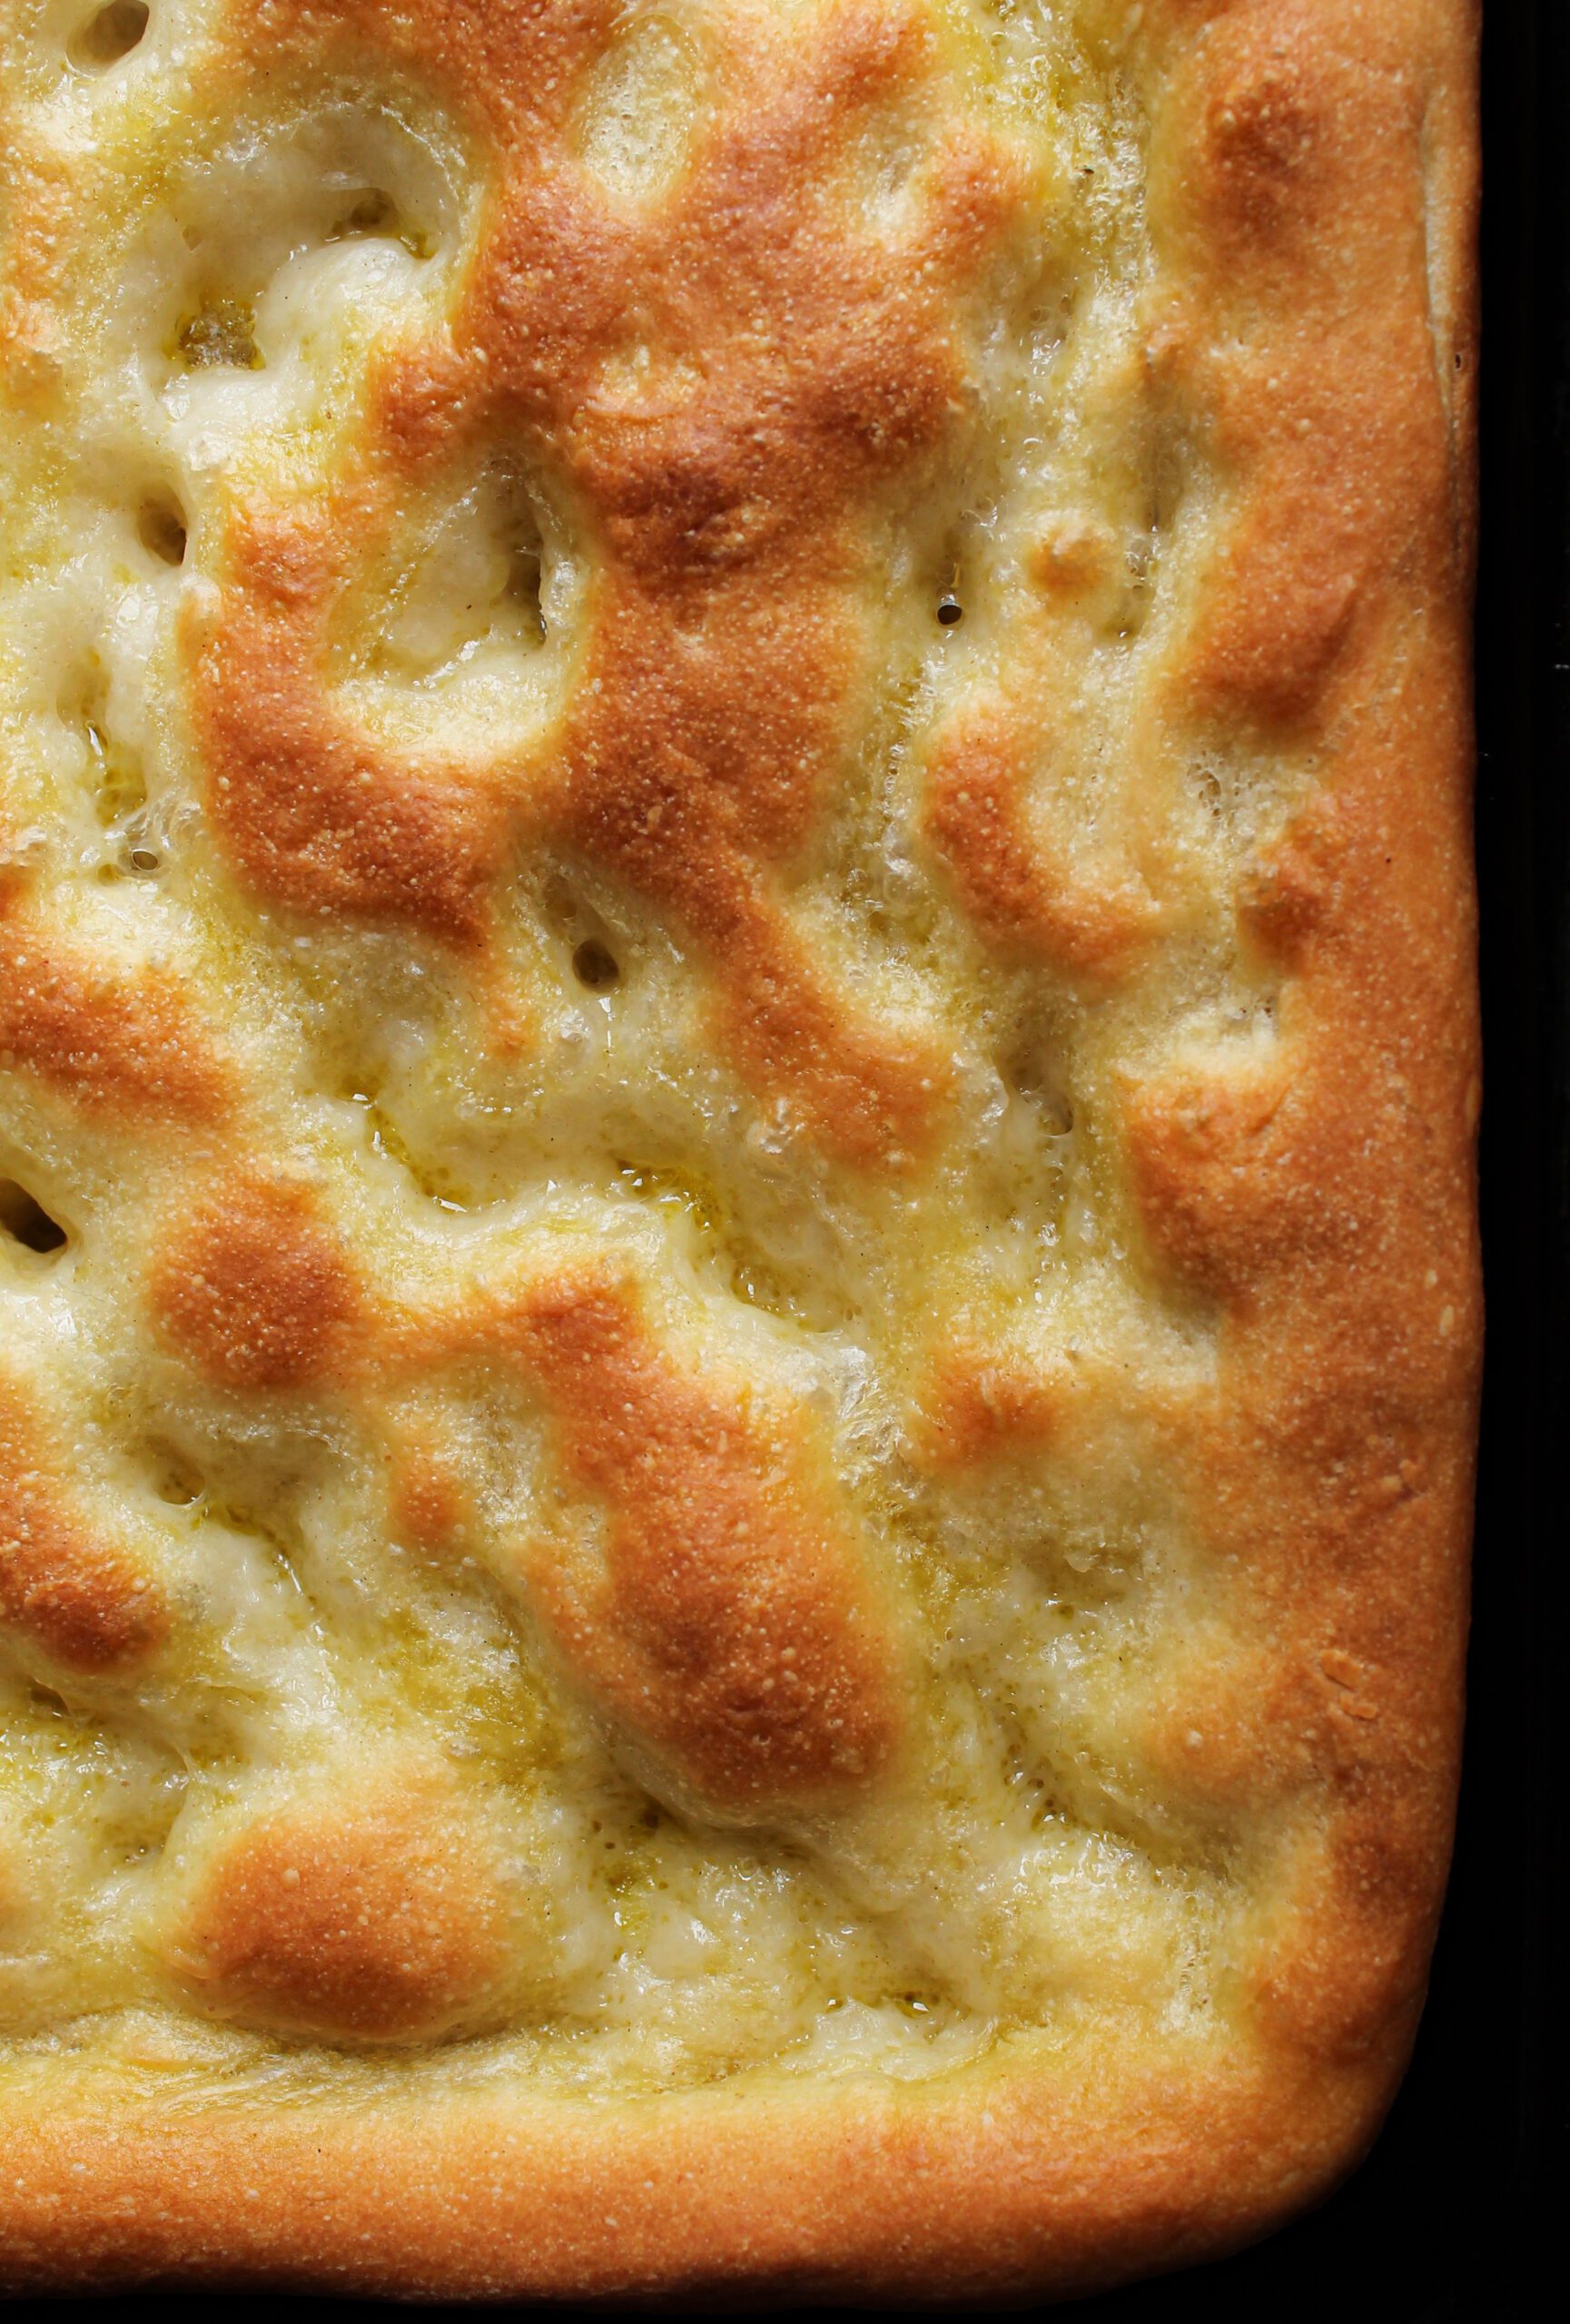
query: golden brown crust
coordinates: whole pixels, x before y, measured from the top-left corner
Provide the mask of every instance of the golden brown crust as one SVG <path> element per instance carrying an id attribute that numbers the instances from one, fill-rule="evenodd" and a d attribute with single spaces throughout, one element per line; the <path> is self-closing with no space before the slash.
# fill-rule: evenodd
<path id="1" fill-rule="evenodd" d="M 222 1110 L 222 1088 L 220 1068 L 196 1027 L 178 986 L 153 975 L 132 982 L 109 965 L 94 966 L 51 939 L 48 931 L 7 908 L 10 900 L 0 887 L 0 1053 L 9 1065 L 35 1072 L 47 1086 L 83 1108 L 155 1125 L 200 1122 Z"/>
<path id="2" fill-rule="evenodd" d="M 933 155 L 919 231 L 902 249 L 855 245 L 829 209 L 835 159 L 868 107 L 918 88 L 930 68 L 927 30 L 894 9 L 841 10 L 825 38 L 759 40 L 733 104 L 737 131 L 712 140 L 676 199 L 640 228 L 608 218 L 564 150 L 568 95 L 583 56 L 604 46 L 610 9 L 451 9 L 417 35 L 382 0 L 322 12 L 281 2 L 260 11 L 259 38 L 319 46 L 368 36 L 416 57 L 465 106 L 505 123 L 507 181 L 483 254 L 445 346 L 414 349 L 380 379 L 364 466 L 325 513 L 247 514 L 230 539 L 232 578 L 216 620 L 193 645 L 210 809 L 250 887 L 286 909 L 407 925 L 460 947 L 484 946 L 492 890 L 523 832 L 555 835 L 668 912 L 685 938 L 724 958 L 726 1035 L 752 1076 L 800 1108 L 821 1137 L 860 1161 L 909 1147 L 932 1108 L 935 1066 L 889 1031 L 859 1026 L 825 996 L 770 891 L 769 869 L 809 831 L 860 657 L 854 653 L 858 506 L 951 429 L 962 389 L 944 292 L 975 265 L 1024 188 L 1013 156 L 970 131 L 954 133 Z M 546 447 L 567 490 L 591 507 L 604 550 L 593 655 L 548 763 L 413 772 L 337 720 L 324 696 L 325 630 L 367 534 L 388 526 L 394 495 L 501 432 L 526 459 Z M 640 325 L 686 383 L 675 396 L 618 397 L 607 382 Z M 512 40 L 496 44 L 496 18 L 518 15 Z"/>
<path id="3" fill-rule="evenodd" d="M 886 2299 L 1090 2289 L 1236 2246 L 1325 2191 L 1373 2135 L 1415 2032 L 1450 1839 L 1479 1320 L 1471 1157 L 1477 1070 L 1467 827 L 1476 8 L 1471 0 L 1081 0 L 1051 34 L 1066 142 L 1020 97 L 1017 44 L 908 0 L 636 16 L 604 0 L 238 0 L 191 16 L 201 104 L 246 132 L 362 85 L 447 158 L 448 273 L 357 361 L 354 410 L 290 429 L 221 379 L 244 420 L 144 680 L 160 832 L 195 832 L 161 919 L 102 874 L 47 831 L 75 666 L 9 692 L 0 883 L 1 1152 L 82 1200 L 84 1259 L 0 1258 L 17 1354 L 0 1393 L 0 1642 L 17 1672 L 16 1796 L 51 1820 L 58 1757 L 124 1952 L 65 1969 L 0 2070 L 0 2281 L 86 2288 L 161 2276 L 451 2298 L 728 2290 Z M 94 440 L 69 394 L 70 350 L 114 344 L 115 291 L 72 222 L 78 193 L 154 219 L 122 271 L 215 230 L 162 214 L 228 127 L 166 164 L 150 99 L 90 162 L 54 125 L 47 9 L 8 9 L 5 336 L 17 433 Z M 426 674 L 381 717 L 361 640 L 413 517 L 493 487 L 576 541 L 576 611 L 495 714 L 448 718 Z M 618 192 L 584 124 L 633 40 L 661 40 L 699 94 L 665 177 Z M 892 642 L 923 558 L 964 600 L 948 664 Z M 44 450 L 26 478 L 42 527 L 113 460 Z M 262 398 L 314 359 L 258 305 Z M 161 451 L 198 495 L 213 460 L 171 421 Z M 106 1823 L 93 1787 L 112 1760 L 144 1822 Z M 519 914 L 543 864 L 570 892 L 560 924 Z M 39 1721 L 68 1687 L 94 1772 Z M 24 671 L 51 622 L 28 609 L 5 634 Z M 607 1059 L 592 1123 L 578 1059 Z M 358 153 L 331 199 L 365 202 Z"/>
<path id="4" fill-rule="evenodd" d="M 982 712 L 947 740 L 930 770 L 926 828 L 933 843 L 950 862 L 967 912 L 994 944 L 1022 950 L 1097 988 L 1111 983 L 1153 919 L 1152 901 L 1141 883 L 1127 878 L 1086 878 L 1057 862 L 1021 827 L 1024 753 L 1016 724 L 1005 714 Z"/>
<path id="5" fill-rule="evenodd" d="M 137 1661 L 154 1647 L 168 1629 L 169 1617 L 153 1582 L 112 1539 L 104 1539 L 71 1506 L 60 1452 L 44 1414 L 9 1382 L 0 1377 L 0 1627 L 37 1645 L 52 1661 L 75 1671 L 101 1671 Z"/>
<path id="6" fill-rule="evenodd" d="M 574 1670 L 605 1707 L 673 1768 L 678 1789 L 711 1814 L 799 1815 L 873 1781 L 894 1756 L 898 1735 L 898 1649 L 827 1494 L 811 1491 L 804 1446 L 783 1416 L 750 1410 L 747 1393 L 686 1382 L 655 1355 L 623 1301 L 595 1282 L 558 1284 L 530 1300 L 512 1342 L 545 1392 L 574 1484 L 605 1502 L 611 1517 L 599 1580 L 576 1573 L 571 1551 L 548 1542 L 526 1554 L 538 1606 Z"/>
<path id="7" fill-rule="evenodd" d="M 354 1287 L 344 1262 L 300 1187 L 242 1181 L 230 1185 L 193 1216 L 179 1221 L 149 1288 L 158 1330 L 212 1381 L 237 1389 L 262 1391 L 300 1387 L 346 1364 L 357 1308 Z"/>
<path id="8" fill-rule="evenodd" d="M 506 1972 L 504 1918 L 482 1837 L 466 1819 L 451 1788 L 418 1768 L 371 1787 L 335 1786 L 335 1797 L 249 1822 L 213 1850 L 164 1948 L 170 1965 L 202 2008 L 251 2024 L 344 2040 L 398 2042 L 437 2037 L 480 2014 Z"/>
<path id="9" fill-rule="evenodd" d="M 1158 1258 L 1220 1302 L 1229 1412 L 1199 1452 L 1218 1520 L 1210 1538 L 1294 1642 L 1236 1758 L 1329 1784 L 1337 1807 L 1298 1928 L 1260 1976 L 1261 2000 L 1286 2037 L 1353 2052 L 1415 1994 L 1444 1859 L 1458 1730 L 1436 1712 L 1460 1685 L 1460 1581 L 1451 1545 L 1466 1530 L 1480 1321 L 1469 1169 L 1477 1072 L 1469 923 L 1456 927 L 1457 899 L 1467 897 L 1466 557 L 1470 507 L 1455 496 L 1450 379 L 1435 373 L 1424 187 L 1410 162 L 1431 94 L 1405 68 L 1408 13 L 1351 35 L 1319 10 L 1226 11 L 1189 64 L 1199 148 L 1185 142 L 1178 221 L 1196 220 L 1195 317 L 1226 455 L 1248 484 L 1247 515 L 1232 530 L 1189 684 L 1203 713 L 1230 703 L 1277 724 L 1313 721 L 1322 770 L 1314 803 L 1259 869 L 1251 921 L 1267 950 L 1290 953 L 1279 1063 L 1263 1072 L 1170 1077 L 1131 1094 L 1125 1136 L 1147 1232 Z M 1470 376 L 1470 314 L 1462 315 L 1453 365 Z"/>
<path id="10" fill-rule="evenodd" d="M 603 2132 L 580 2114 L 485 2100 L 414 2120 L 376 2106 L 252 2122 L 236 2114 L 173 2132 L 155 2115 L 125 2112 L 108 2132 L 92 2117 L 50 2121 L 20 2155 L 9 2214 L 16 2277 L 33 2282 L 62 2275 L 57 2206 L 73 2201 L 72 2280 L 90 2284 L 143 2280 L 172 2268 L 227 2283 L 311 2284 L 462 2298 L 751 2288 L 806 2299 L 850 2289 L 893 2301 L 1041 2289 L 1071 2294 L 1236 2247 L 1325 2190 L 1328 2155 L 1343 2166 L 1368 2135 L 1368 2080 L 1394 2070 L 1388 2053 L 1352 2072 L 1276 2065 L 1267 2080 L 1235 2063 L 1188 2084 L 1124 2076 L 1110 2058 L 1099 2086 L 1073 2085 L 1020 2059 L 915 2102 L 899 2090 L 749 2093 L 745 2122 L 724 2093 L 676 2098 L 618 2117 L 613 2157 Z M 86 2200 L 72 2165 L 88 2157 Z"/>

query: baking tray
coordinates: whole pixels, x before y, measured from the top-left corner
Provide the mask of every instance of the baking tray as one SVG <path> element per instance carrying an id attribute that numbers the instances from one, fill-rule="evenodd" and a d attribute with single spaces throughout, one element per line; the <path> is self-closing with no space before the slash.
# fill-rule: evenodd
<path id="1" fill-rule="evenodd" d="M 1565 0 L 1486 0 L 1484 64 L 1482 539 L 1477 620 L 1479 767 L 1477 820 L 1486 1078 L 1481 1177 L 1489 1330 L 1479 1480 L 1467 1741 L 1455 1865 L 1415 2059 L 1384 2129 L 1362 2167 L 1317 2211 L 1233 2259 L 1052 2311 L 1090 2324 L 1510 2324 L 1541 2311 L 1564 2276 L 1549 2157 L 1570 2147 L 1570 2059 L 1563 1985 L 1555 1986 L 1551 1932 L 1565 1929 L 1566 1758 L 1558 1680 L 1567 1632 L 1570 1279 L 1570 6 Z M 275 2295 L 219 2299 L 224 2319 L 361 2319 L 371 2313 L 459 2314 Z M 212 2310 L 212 2292 L 128 2294 L 158 2312 Z M 123 2299 L 72 2301 L 71 2312 L 126 2309 Z"/>

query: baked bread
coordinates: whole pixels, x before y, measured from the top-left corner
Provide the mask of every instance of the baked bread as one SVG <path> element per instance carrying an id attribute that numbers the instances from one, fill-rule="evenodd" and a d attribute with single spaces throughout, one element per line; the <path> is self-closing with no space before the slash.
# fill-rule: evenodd
<path id="1" fill-rule="evenodd" d="M 5 0 L 0 1094 L 0 2273 L 14 2286 L 199 2277 L 454 2297 L 700 2288 L 886 2298 L 1093 2286 L 1235 2245 L 1322 2192 L 1371 2136 L 1411 2043 L 1447 1857 L 1457 1737 L 1478 1306 L 1471 1152 L 1477 1094 L 1467 819 L 1476 8 L 1446 0 Z"/>

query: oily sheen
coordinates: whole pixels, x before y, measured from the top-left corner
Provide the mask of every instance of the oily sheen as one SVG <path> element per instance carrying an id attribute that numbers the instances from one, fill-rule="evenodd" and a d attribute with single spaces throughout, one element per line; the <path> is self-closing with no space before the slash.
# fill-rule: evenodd
<path id="1" fill-rule="evenodd" d="M 1477 1096 L 1467 823 L 1476 11 L 1469 0 L 0 0 L 0 2280 L 86 2289 L 153 2277 L 459 2297 L 696 2289 L 840 2299 L 1081 2289 L 1237 2243 L 1325 2189 L 1371 2135 L 1411 2042 L 1449 1843 L 1478 1325 L 1471 1156 Z"/>

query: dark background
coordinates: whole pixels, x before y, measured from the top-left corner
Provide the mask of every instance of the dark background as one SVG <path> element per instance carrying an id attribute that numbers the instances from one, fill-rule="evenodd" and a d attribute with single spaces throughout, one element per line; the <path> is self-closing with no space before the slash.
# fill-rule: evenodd
<path id="1" fill-rule="evenodd" d="M 1502 2324 L 1561 2311 L 1567 2290 L 1556 2204 L 1570 2160 L 1565 1893 L 1566 1760 L 1560 1736 L 1570 1526 L 1559 1468 L 1570 1427 L 1570 0 L 1486 0 L 1482 550 L 1477 618 L 1479 759 L 1477 816 L 1487 1087 L 1482 1143 L 1483 1216 L 1489 1305 L 1466 1757 L 1455 1867 L 1417 2054 L 1385 2130 L 1366 2163 L 1325 2207 L 1246 2254 L 1190 2273 L 1054 2310 L 1088 2324 L 1303 2323 Z M 366 2317 L 374 2309 L 327 2300 L 145 2295 L 148 2309 L 217 2310 L 240 2319 Z"/>

